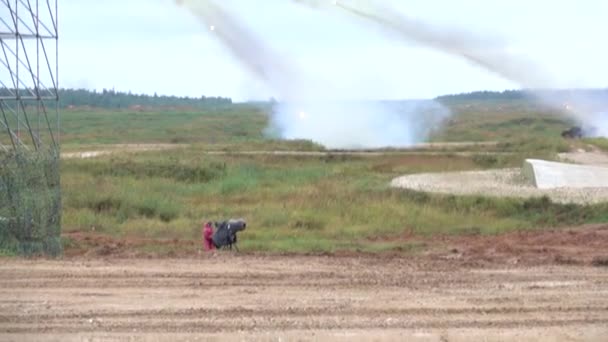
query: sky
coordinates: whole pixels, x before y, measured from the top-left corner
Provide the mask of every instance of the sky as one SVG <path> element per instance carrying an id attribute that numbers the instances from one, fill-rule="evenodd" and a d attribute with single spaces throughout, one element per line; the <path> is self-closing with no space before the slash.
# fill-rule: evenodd
<path id="1" fill-rule="evenodd" d="M 271 89 L 251 74 L 220 44 L 206 25 L 172 0 L 63 0 L 59 2 L 60 39 L 60 87 L 97 89 L 110 88 L 138 93 L 190 96 L 227 96 L 237 101 L 264 100 L 277 95 Z M 308 77 L 331 83 L 355 99 L 409 99 L 432 98 L 439 95 L 473 91 L 515 89 L 519 86 L 459 59 L 411 42 L 404 42 L 373 28 L 343 17 L 317 11 L 293 3 L 289 0 L 219 0 L 236 16 L 271 47 Z M 453 27 L 496 39 L 545 68 L 556 81 L 555 87 L 608 87 L 608 46 L 605 42 L 605 34 L 608 30 L 608 0 L 492 0 L 426 0 L 385 0 L 410 16 L 441 27 Z"/>

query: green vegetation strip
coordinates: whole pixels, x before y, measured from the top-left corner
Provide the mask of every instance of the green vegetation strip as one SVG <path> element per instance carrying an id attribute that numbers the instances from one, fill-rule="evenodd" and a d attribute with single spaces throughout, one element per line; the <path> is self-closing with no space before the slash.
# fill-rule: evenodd
<path id="1" fill-rule="evenodd" d="M 594 222 L 608 222 L 608 205 L 583 206 L 554 204 L 546 199 L 513 199 L 443 196 L 389 189 L 388 184 L 393 177 L 412 173 L 474 170 L 520 166 L 525 158 L 553 159 L 557 153 L 591 144 L 606 149 L 606 139 L 571 141 L 562 139 L 561 132 L 574 125 L 558 113 L 544 110 L 520 98 L 481 100 L 444 101 L 454 114 L 429 140 L 434 141 L 462 141 L 497 142 L 447 151 L 439 147 L 430 150 L 428 155 L 397 155 L 366 157 L 335 155 L 306 157 L 262 155 L 207 155 L 203 151 L 321 151 L 322 147 L 309 141 L 283 141 L 267 136 L 270 106 L 266 104 L 206 105 L 198 109 L 181 110 L 177 107 L 157 111 L 135 110 L 123 107 L 114 111 L 72 109 L 62 113 L 62 145 L 64 151 L 102 150 L 105 144 L 152 143 L 178 143 L 190 146 L 173 150 L 110 155 L 88 160 L 69 159 L 62 162 L 62 180 L 64 216 L 63 227 L 68 232 L 92 232 L 118 238 L 132 237 L 146 239 L 187 240 L 199 246 L 201 220 L 246 217 L 251 227 L 239 238 L 243 250 L 308 252 L 315 251 L 360 250 L 376 252 L 388 250 L 415 252 L 424 246 L 400 239 L 405 234 L 457 234 L 468 233 L 491 234 L 524 229 L 538 229 Z M 470 156 L 449 153 L 455 151 L 481 152 Z M 165 249 L 170 247 L 149 245 L 146 250 Z M 74 241 L 66 241 L 68 248 L 77 248 Z"/>
<path id="2" fill-rule="evenodd" d="M 369 158 L 346 157 L 336 158 L 299 158 L 295 156 L 206 156 L 193 148 L 171 152 L 150 152 L 134 156 L 118 156 L 88 160 L 70 160 L 63 163 L 64 225 L 67 232 L 94 232 L 116 237 L 134 237 L 158 239 L 200 240 L 200 220 L 215 220 L 232 217 L 246 217 L 251 228 L 241 235 L 242 250 L 282 252 L 327 252 L 344 250 L 383 251 L 387 250 L 416 251 L 420 246 L 398 240 L 406 234 L 493 234 L 523 229 L 532 229 L 608 221 L 608 205 L 583 206 L 555 204 L 544 198 L 526 200 L 473 197 L 439 196 L 388 189 L 388 183 L 394 176 L 410 173 L 475 169 L 484 168 L 471 157 L 451 156 L 389 156 Z"/>

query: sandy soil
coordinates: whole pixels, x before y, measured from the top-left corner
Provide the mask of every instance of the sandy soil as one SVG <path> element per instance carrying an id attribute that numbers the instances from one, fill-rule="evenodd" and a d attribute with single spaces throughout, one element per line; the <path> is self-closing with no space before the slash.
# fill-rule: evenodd
<path id="1" fill-rule="evenodd" d="M 603 341 L 608 334 L 608 268 L 579 265 L 509 266 L 496 264 L 482 267 L 469 267 L 446 259 L 375 256 L 258 256 L 221 253 L 196 259 L 77 259 L 54 261 L 0 259 L 0 341 L 50 340 L 61 341 L 212 340 L 265 341 L 336 340 L 491 341 L 534 341 L 538 340 Z"/>
<path id="2" fill-rule="evenodd" d="M 391 183 L 392 187 L 428 192 L 461 195 L 477 195 L 501 197 L 509 197 L 526 198 L 547 196 L 557 203 L 569 203 L 588 204 L 604 202 L 608 201 L 608 188 L 573 188 L 539 189 L 535 187 L 524 178 L 519 168 L 508 169 L 461 172 L 428 173 L 408 175 L 396 178 Z M 587 152 L 583 151 L 568 153 L 561 153 L 558 157 L 564 161 L 579 164 L 608 167 L 608 154 L 600 151 Z"/>
<path id="3" fill-rule="evenodd" d="M 477 195 L 501 197 L 512 197 L 523 198 L 547 196 L 557 203 L 571 203 L 588 204 L 608 201 L 608 188 L 571 188 L 539 189 L 528 183 L 524 179 L 520 169 L 503 169 L 501 170 L 471 171 L 465 172 L 430 173 L 409 175 L 396 178 L 390 184 L 394 187 L 429 192 L 460 195 Z"/>

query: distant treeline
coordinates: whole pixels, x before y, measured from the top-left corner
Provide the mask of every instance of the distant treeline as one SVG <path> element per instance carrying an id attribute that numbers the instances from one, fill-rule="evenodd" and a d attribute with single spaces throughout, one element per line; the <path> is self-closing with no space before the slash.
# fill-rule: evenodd
<path id="1" fill-rule="evenodd" d="M 533 91 L 519 90 L 493 91 L 479 91 L 467 93 L 439 96 L 436 100 L 445 101 L 469 101 L 492 100 L 502 100 L 506 101 L 513 100 L 526 100 L 531 98 L 535 94 L 541 94 L 544 96 L 570 98 L 574 96 L 583 96 L 587 98 L 598 99 L 608 99 L 608 88 L 604 89 L 569 89 L 547 90 L 537 90 Z"/>
<path id="2" fill-rule="evenodd" d="M 173 107 L 204 108 L 232 104 L 231 98 L 201 96 L 197 98 L 172 96 L 136 94 L 105 89 L 101 91 L 82 89 L 59 89 L 59 103 L 61 108 L 80 107 L 87 107 L 114 109 L 124 109 L 138 107 Z M 5 88 L 0 88 L 0 95 L 9 96 L 11 93 Z M 26 94 L 26 90 L 22 90 L 22 94 Z"/>
<path id="3" fill-rule="evenodd" d="M 59 89 L 59 103 L 61 108 L 80 107 L 87 107 L 113 109 L 146 108 L 206 108 L 233 104 L 232 98 L 218 97 L 182 97 L 176 96 L 136 94 L 129 92 L 122 92 L 111 89 L 104 89 L 100 91 L 84 89 Z M 565 98 L 582 97 L 595 100 L 608 101 L 608 88 L 603 89 L 579 89 L 545 90 L 530 91 L 524 90 L 488 91 L 478 91 L 466 93 L 439 96 L 435 99 L 444 102 L 465 101 L 507 101 L 528 100 L 532 98 L 534 94 L 541 94 L 546 97 Z M 12 92 L 6 88 L 0 87 L 0 96 L 11 96 Z M 31 94 L 25 90 L 21 90 L 22 94 Z M 262 101 L 258 104 L 267 104 L 268 102 Z M 275 102 L 271 99 L 270 103 Z"/>
<path id="4" fill-rule="evenodd" d="M 129 92 L 120 92 L 105 89 L 100 92 L 83 89 L 61 89 L 59 93 L 60 105 L 63 108 L 72 106 L 76 107 L 85 106 L 89 106 L 99 108 L 108 108 L 115 109 L 137 107 L 187 107 L 198 108 L 222 105 L 228 105 L 232 103 L 231 98 L 213 97 L 208 97 L 202 96 L 197 98 L 157 95 L 134 94 Z"/>
<path id="5" fill-rule="evenodd" d="M 440 100 L 520 100 L 529 98 L 530 94 L 524 91 L 518 90 L 508 90 L 500 92 L 494 91 L 478 91 L 466 93 L 439 96 L 437 99 Z"/>

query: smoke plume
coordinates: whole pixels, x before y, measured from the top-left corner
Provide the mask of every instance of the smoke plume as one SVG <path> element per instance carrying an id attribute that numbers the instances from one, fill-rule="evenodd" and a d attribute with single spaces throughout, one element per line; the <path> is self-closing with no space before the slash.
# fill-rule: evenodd
<path id="1" fill-rule="evenodd" d="M 208 0 L 176 0 L 177 4 L 183 6 L 202 21 L 208 29 L 237 60 L 250 72 L 257 78 L 273 88 L 285 99 L 290 99 L 296 95 L 290 93 L 292 82 L 296 81 L 297 75 L 294 67 L 288 64 L 285 59 L 270 47 L 223 7 L 214 1 Z"/>
<path id="2" fill-rule="evenodd" d="M 550 74 L 544 71 L 542 67 L 530 60 L 509 51 L 507 46 L 496 37 L 476 35 L 471 32 L 452 27 L 442 27 L 402 14 L 398 10 L 378 1 L 336 0 L 294 0 L 295 2 L 309 6 L 313 8 L 340 12 L 377 26 L 389 34 L 463 59 L 472 64 L 509 80 L 513 81 L 526 88 L 544 88 L 555 84 Z"/>
<path id="3" fill-rule="evenodd" d="M 463 59 L 471 64 L 518 84 L 523 88 L 533 90 L 533 94 L 543 103 L 560 110 L 564 110 L 564 101 L 553 96 L 549 92 L 536 90 L 554 88 L 557 84 L 552 74 L 533 61 L 510 51 L 508 45 L 503 43 L 497 37 L 482 36 L 452 27 L 441 27 L 406 15 L 380 1 L 364 0 L 292 0 L 298 3 L 322 10 L 339 12 L 365 23 L 373 25 L 381 29 L 387 34 L 398 37 L 409 42 L 414 42 L 435 50 Z M 583 126 L 597 135 L 608 136 L 608 114 L 603 106 L 597 106 L 597 101 L 593 101 L 585 96 L 574 96 L 571 100 L 570 108 L 564 112 Z"/>
<path id="4" fill-rule="evenodd" d="M 276 104 L 271 116 L 269 131 L 284 139 L 302 139 L 311 140 L 330 148 L 358 148 L 403 147 L 424 141 L 433 129 L 439 126 L 449 114 L 448 110 L 434 101 L 417 101 L 397 103 L 358 101 L 331 85 L 331 81 L 302 75 L 298 67 L 289 63 L 287 58 L 282 56 L 215 0 L 178 0 L 177 3 L 185 7 L 202 21 L 209 30 L 238 61 L 257 78 L 262 81 L 279 95 L 280 101 Z"/>
<path id="5" fill-rule="evenodd" d="M 441 125 L 450 113 L 446 108 L 434 101 L 410 101 L 380 102 L 358 101 L 330 101 L 319 100 L 294 103 L 281 103 L 275 110 L 271 128 L 279 132 L 284 139 L 311 139 L 331 148 L 362 149 L 366 148 L 405 147 L 424 141 L 433 130 Z"/>

